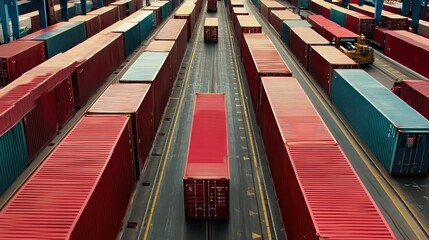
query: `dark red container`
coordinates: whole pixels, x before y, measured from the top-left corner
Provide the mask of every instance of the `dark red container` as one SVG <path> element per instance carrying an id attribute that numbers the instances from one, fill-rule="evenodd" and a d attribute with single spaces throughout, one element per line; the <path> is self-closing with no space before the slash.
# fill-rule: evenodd
<path id="1" fill-rule="evenodd" d="M 262 33 L 262 28 L 258 21 L 257 20 L 253 15 L 240 15 L 236 16 L 237 19 L 235 29 L 238 44 L 239 44 L 240 48 L 242 48 L 243 44 L 242 37 L 243 39 L 243 34 L 248 33 Z"/>
<path id="2" fill-rule="evenodd" d="M 135 151 L 136 171 L 136 176 L 139 177 L 144 167 L 150 151 L 155 134 L 156 129 L 154 127 L 153 117 L 154 97 L 152 89 L 150 84 L 112 84 L 94 104 L 88 111 L 89 114 L 108 114 L 129 115 L 133 131 L 133 142 Z"/>
<path id="3" fill-rule="evenodd" d="M 78 15 L 68 20 L 71 22 L 84 22 L 87 35 L 87 38 L 89 38 L 93 36 L 101 31 L 101 26 L 100 17 L 96 15 Z"/>
<path id="4" fill-rule="evenodd" d="M 281 37 L 282 32 L 283 22 L 283 21 L 296 20 L 301 20 L 301 17 L 298 15 L 288 10 L 272 10 L 270 13 L 269 22 L 277 32 Z"/>
<path id="5" fill-rule="evenodd" d="M 333 69 L 355 69 L 359 68 L 359 65 L 335 47 L 333 46 L 311 46 L 309 54 L 309 60 L 308 71 L 320 85 L 324 91 L 330 95 L 331 81 L 332 73 Z"/>
<path id="6" fill-rule="evenodd" d="M 229 167 L 228 128 L 226 104 L 226 99 L 225 94 L 208 94 L 196 93 L 195 98 L 194 110 L 191 128 L 188 152 L 183 181 L 185 210 L 185 216 L 186 220 L 229 220 L 229 186 L 230 174 Z"/>
<path id="7" fill-rule="evenodd" d="M 267 0 L 262 0 L 261 3 L 261 13 L 266 20 L 267 21 L 269 22 L 270 20 L 270 12 L 273 10 L 286 10 L 286 7 L 274 0 L 270 0 L 266 1 Z"/>
<path id="8" fill-rule="evenodd" d="M 405 31 L 389 31 L 385 33 L 385 46 L 384 51 L 385 55 L 393 59 L 407 67 L 426 77 L 429 77 L 429 69 L 425 61 L 429 58 L 429 48 L 428 39 L 419 35 Z"/>
<path id="9" fill-rule="evenodd" d="M 229 14 L 231 19 L 233 18 L 233 13 L 232 9 L 235 8 L 244 8 L 244 5 L 243 0 L 231 0 L 229 1 L 230 3 L 228 9 L 229 10 Z"/>
<path id="10" fill-rule="evenodd" d="M 37 31 L 41 29 L 40 20 L 39 11 L 34 11 L 29 13 L 28 13 L 20 15 L 20 16 L 25 17 L 29 17 L 31 20 L 31 28 L 32 26 L 31 32 L 33 32 Z"/>
<path id="11" fill-rule="evenodd" d="M 385 33 L 392 30 L 390 30 L 385 28 L 380 28 L 376 27 L 374 31 L 374 42 L 379 46 L 383 48 L 384 48 L 385 42 Z"/>
<path id="12" fill-rule="evenodd" d="M 243 42 L 241 50 L 243 63 L 252 100 L 252 104 L 254 108 L 256 116 L 258 115 L 258 106 L 260 86 L 260 81 L 261 77 L 272 76 L 292 76 L 292 73 L 266 34 L 243 34 Z"/>
<path id="13" fill-rule="evenodd" d="M 152 11 L 154 15 L 154 28 L 157 28 L 162 22 L 162 16 L 161 7 L 159 6 L 147 6 L 142 9 L 145 11 Z"/>
<path id="14" fill-rule="evenodd" d="M 87 13 L 87 15 L 95 15 L 99 16 L 100 25 L 101 29 L 102 30 L 112 25 L 116 22 L 119 21 L 119 11 L 117 6 L 107 6 L 100 8 Z"/>
<path id="15" fill-rule="evenodd" d="M 0 46 L 0 88 L 8 84 L 16 79 L 24 73 L 39 64 L 46 60 L 45 50 L 45 46 L 43 41 L 13 41 L 13 42 L 6 44 Z"/>
<path id="16" fill-rule="evenodd" d="M 57 109 L 58 123 L 59 128 L 63 128 L 72 117 L 74 116 L 75 112 L 75 106 L 73 92 L 72 80 L 71 76 L 69 76 L 58 85 L 55 89 L 55 97 L 57 105 Z"/>
<path id="17" fill-rule="evenodd" d="M 329 41 L 331 41 L 331 42 L 339 39 L 340 41 L 343 39 L 354 39 L 355 42 L 358 36 L 358 35 L 343 27 L 326 27 L 325 26 L 324 31 L 322 36 Z"/>
<path id="18" fill-rule="evenodd" d="M 359 14 L 355 13 L 357 14 L 350 15 L 352 14 L 347 14 L 346 17 L 346 21 L 345 28 L 346 28 L 353 32 L 357 34 L 362 34 L 368 38 L 366 39 L 373 39 L 374 37 L 374 29 L 375 23 L 374 19 L 368 16 Z"/>
<path id="19" fill-rule="evenodd" d="M 81 120 L 8 203 L 0 214 L 0 239 L 45 239 L 49 236 L 60 239 L 116 239 L 122 223 L 133 190 L 135 179 L 131 126 L 129 118 L 125 116 L 85 116 Z"/>
<path id="20" fill-rule="evenodd" d="M 405 101 L 409 105 L 421 114 L 427 119 L 429 119 L 429 108 L 427 107 L 429 103 L 429 82 L 426 80 L 401 80 L 401 88 L 400 95 L 401 99 Z"/>
<path id="21" fill-rule="evenodd" d="M 204 41 L 207 42 L 217 42 L 218 40 L 218 19 L 216 18 L 207 18 L 205 19 L 204 30 Z"/>
<path id="22" fill-rule="evenodd" d="M 217 10 L 217 0 L 208 0 L 207 7 L 207 12 L 216 12 Z"/>
<path id="23" fill-rule="evenodd" d="M 329 19 L 330 17 L 330 8 L 336 5 L 324 1 L 320 1 L 316 0 L 317 1 L 309 0 L 309 7 L 308 5 L 309 10 L 315 14 L 324 16 L 325 18 Z"/>
<path id="24" fill-rule="evenodd" d="M 270 78 L 262 78 L 261 97 L 261 111 L 259 124 L 276 190 L 281 213 L 288 239 L 336 239 L 369 238 L 396 239 L 383 216 L 329 131 L 296 79 L 292 78 Z M 341 175 L 341 182 L 333 176 Z"/>
<path id="25" fill-rule="evenodd" d="M 401 7 L 400 5 L 385 3 L 383 5 L 383 10 L 385 10 L 389 12 L 397 14 L 401 14 Z"/>
<path id="26" fill-rule="evenodd" d="M 330 45 L 329 41 L 324 38 L 314 30 L 310 28 L 291 28 L 290 43 L 290 48 L 292 52 L 306 69 L 308 69 L 308 63 L 310 48 L 310 46 L 315 45 Z"/>
<path id="27" fill-rule="evenodd" d="M 311 25 L 314 30 L 318 33 L 323 36 L 324 34 L 324 29 L 327 27 L 341 27 L 338 24 L 328 19 L 321 15 L 309 15 L 307 19 L 307 20 Z"/>
<path id="28" fill-rule="evenodd" d="M 174 19 L 169 19 L 155 37 L 155 40 L 170 40 L 175 41 L 175 47 L 173 48 L 177 49 L 178 61 L 178 67 L 180 67 L 182 61 L 186 51 L 187 45 L 187 24 L 186 20 Z"/>
<path id="29" fill-rule="evenodd" d="M 176 11 L 174 17 L 174 19 L 186 19 L 187 23 L 187 40 L 189 41 L 192 35 L 195 25 L 197 17 L 197 13 L 196 8 L 194 4 L 187 4 L 185 5 L 181 5 Z"/>
<path id="30" fill-rule="evenodd" d="M 393 30 L 404 30 L 408 28 L 408 18 L 404 16 L 402 16 L 398 14 L 391 13 L 383 10 L 382 12 L 381 21 L 381 27 L 382 27 Z M 374 18 L 375 8 L 367 5 L 360 6 L 357 4 L 350 4 L 349 7 L 354 11 L 361 13 L 370 17 Z"/>
<path id="31" fill-rule="evenodd" d="M 238 23 L 237 24 L 238 19 L 237 21 L 237 16 L 249 15 L 249 13 L 245 8 L 241 7 L 236 7 L 232 8 L 232 18 L 234 29 L 235 27 Z"/>
<path id="32" fill-rule="evenodd" d="M 97 90 L 107 78 L 111 74 L 117 69 L 124 60 L 123 39 L 121 33 L 105 33 L 101 34 L 98 34 L 92 38 L 87 40 L 65 53 L 65 55 L 73 59 L 76 59 L 78 63 L 75 71 L 72 76 L 73 82 L 73 92 L 76 107 L 81 107 L 85 105 L 88 100 Z"/>
<path id="33" fill-rule="evenodd" d="M 170 59 L 172 72 L 172 77 L 173 83 L 177 77 L 179 69 L 179 60 L 178 56 L 177 47 L 175 41 L 159 40 L 152 40 L 148 45 L 145 50 L 145 52 L 168 52 L 170 53 L 168 58 Z"/>
<path id="34" fill-rule="evenodd" d="M 111 6 L 117 6 L 119 11 L 119 18 L 120 20 L 124 19 L 136 11 L 136 0 L 118 0 L 120 1 L 116 1 L 109 4 Z"/>

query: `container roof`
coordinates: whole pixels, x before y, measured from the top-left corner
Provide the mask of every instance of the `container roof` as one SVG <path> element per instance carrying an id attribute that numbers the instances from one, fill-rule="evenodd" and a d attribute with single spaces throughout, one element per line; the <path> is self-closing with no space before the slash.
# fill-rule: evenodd
<path id="1" fill-rule="evenodd" d="M 286 6 L 285 6 L 278 2 L 274 0 L 262 0 L 261 3 L 261 4 L 266 6 L 268 8 L 282 8 L 286 9 Z"/>
<path id="2" fill-rule="evenodd" d="M 139 27 L 138 22 L 134 22 L 128 21 L 129 22 L 125 22 L 121 24 L 121 25 L 114 29 L 112 29 L 112 32 L 126 32 L 135 27 L 136 28 L 138 28 Z"/>
<path id="3" fill-rule="evenodd" d="M 129 16 L 130 18 L 129 22 L 131 22 L 135 21 L 139 22 L 145 19 L 153 14 L 153 12 L 149 11 L 137 11 L 137 12 Z"/>
<path id="4" fill-rule="evenodd" d="M 294 13 L 289 10 L 272 10 L 271 13 L 276 16 L 281 20 L 302 20 L 300 16 Z"/>
<path id="5" fill-rule="evenodd" d="M 155 37 L 156 40 L 176 40 L 180 33 L 187 23 L 186 19 L 169 19 Z"/>
<path id="6" fill-rule="evenodd" d="M 413 89 L 418 92 L 424 96 L 429 99 L 429 81 L 427 80 L 402 80 L 400 85 L 405 84 L 411 86 L 412 88 Z"/>
<path id="7" fill-rule="evenodd" d="M 155 80 L 160 70 L 165 63 L 169 53 L 167 52 L 143 52 L 135 62 L 131 66 L 124 75 L 120 79 L 121 82 L 151 82 Z"/>
<path id="8" fill-rule="evenodd" d="M 248 14 L 249 12 L 246 8 L 242 7 L 233 7 L 233 12 L 237 14 L 243 14 L 247 13 Z"/>
<path id="9" fill-rule="evenodd" d="M 321 15 L 310 15 L 309 14 L 308 19 L 312 20 L 319 25 L 323 27 L 330 26 L 337 26 L 339 27 L 340 25 L 328 19 Z"/>
<path id="10" fill-rule="evenodd" d="M 152 40 L 145 49 L 146 52 L 168 52 L 172 51 L 173 47 L 174 47 L 175 41 L 165 40 Z"/>
<path id="11" fill-rule="evenodd" d="M 358 36 L 359 35 L 343 27 L 339 26 L 330 26 L 328 27 L 324 27 L 325 31 L 329 32 L 337 38 L 357 38 Z"/>
<path id="12" fill-rule="evenodd" d="M 294 33 L 306 43 L 309 44 L 324 44 L 328 45 L 329 43 L 329 41 L 327 40 L 314 30 L 312 28 L 300 27 L 296 27 L 291 29 Z"/>
<path id="13" fill-rule="evenodd" d="M 336 47 L 332 46 L 311 46 L 312 50 L 309 51 L 315 51 L 317 52 L 325 59 L 331 64 L 342 65 L 358 65 L 356 62 L 339 50 Z"/>
<path id="14" fill-rule="evenodd" d="M 204 26 L 218 26 L 218 18 L 207 18 L 206 17 Z"/>
<path id="15" fill-rule="evenodd" d="M 243 27 L 261 27 L 260 23 L 259 23 L 255 17 L 256 16 L 250 15 L 237 15 L 237 19 L 240 26 Z"/>
<path id="16" fill-rule="evenodd" d="M 41 42 L 39 41 L 13 41 L 7 44 L 0 45 L 0 58 L 6 58 L 11 57 L 33 47 L 41 44 Z"/>

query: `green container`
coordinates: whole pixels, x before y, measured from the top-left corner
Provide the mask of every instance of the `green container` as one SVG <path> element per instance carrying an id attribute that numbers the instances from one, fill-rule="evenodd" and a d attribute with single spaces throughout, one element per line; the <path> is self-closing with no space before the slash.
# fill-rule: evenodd
<path id="1" fill-rule="evenodd" d="M 28 155 L 23 123 L 24 122 L 20 121 L 6 133 L 0 137 L 0 194 L 2 194 L 13 182 L 22 172 L 26 167 L 28 163 Z"/>
<path id="2" fill-rule="evenodd" d="M 331 8 L 330 15 L 330 20 L 331 20 L 336 23 L 343 27 L 345 27 L 346 21 L 346 13 L 339 10 L 340 9 L 335 8 Z"/>
<path id="3" fill-rule="evenodd" d="M 301 9 L 302 8 L 307 9 L 308 7 L 308 0 L 297 0 L 299 1 L 299 5 Z"/>
<path id="4" fill-rule="evenodd" d="M 137 22 L 139 25 L 140 37 L 141 41 L 143 41 L 150 35 L 153 30 L 153 15 L 154 17 L 153 11 L 141 11 L 141 14 L 140 14 L 136 17 L 130 20 L 129 22 Z"/>
<path id="5" fill-rule="evenodd" d="M 282 28 L 281 37 L 284 43 L 288 46 L 289 46 L 290 42 L 290 36 L 291 28 L 296 27 L 311 27 L 311 23 L 310 25 L 306 20 L 286 20 L 288 21 L 283 21 Z"/>
<path id="6" fill-rule="evenodd" d="M 141 43 L 142 42 L 140 36 L 140 26 L 138 22 L 127 22 L 122 24 L 117 28 L 112 31 L 118 33 L 123 33 L 124 44 L 124 48 L 125 58 L 127 58 Z"/>
<path id="7" fill-rule="evenodd" d="M 331 90 L 331 100 L 362 140 L 391 175 L 419 175 L 428 173 L 429 163 L 429 121 L 427 120 L 398 97 L 363 70 L 333 70 Z"/>
<path id="8" fill-rule="evenodd" d="M 50 31 L 37 36 L 32 40 L 44 40 L 45 44 L 47 56 L 49 59 L 59 53 L 64 52 L 72 48 L 78 44 L 86 40 L 86 33 L 85 24 L 82 22 L 67 22 L 67 24 L 59 27 Z"/>

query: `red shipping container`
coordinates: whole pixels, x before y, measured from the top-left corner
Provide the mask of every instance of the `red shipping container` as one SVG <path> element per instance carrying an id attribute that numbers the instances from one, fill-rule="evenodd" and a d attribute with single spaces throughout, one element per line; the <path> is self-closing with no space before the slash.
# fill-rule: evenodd
<path id="1" fill-rule="evenodd" d="M 133 190 L 135 178 L 133 159 L 133 149 L 131 139 L 131 127 L 128 116 L 86 116 L 81 120 L 8 203 L 0 214 L 0 239 L 45 239 L 49 236 L 60 239 L 116 239 Z"/>
<path id="2" fill-rule="evenodd" d="M 195 98 L 194 110 L 190 134 L 189 146 L 183 181 L 185 209 L 185 216 L 186 220 L 229 220 L 229 186 L 230 174 L 229 167 L 228 128 L 226 104 L 226 99 L 225 94 L 208 94 L 196 93 Z"/>
<path id="3" fill-rule="evenodd" d="M 175 48 L 177 52 L 177 61 L 178 65 L 177 66 L 180 70 L 181 63 L 184 57 L 186 51 L 187 45 L 187 24 L 186 20 L 174 19 L 169 19 L 155 37 L 155 40 L 168 40 L 175 41 Z"/>
<path id="4" fill-rule="evenodd" d="M 274 0 L 261 0 L 261 13 L 266 20 L 267 21 L 269 22 L 270 20 L 270 12 L 273 10 L 286 10 L 286 7 Z"/>
<path id="5" fill-rule="evenodd" d="M 243 34 L 243 42 L 241 50 L 243 65 L 244 65 L 248 84 L 252 100 L 252 103 L 256 116 L 258 116 L 258 109 L 260 82 L 260 77 L 273 76 L 291 76 L 292 74 L 288 67 L 267 35 L 263 34 Z"/>
<path id="6" fill-rule="evenodd" d="M 341 26 L 334 22 L 328 19 L 323 16 L 319 15 L 309 15 L 307 19 L 307 20 L 311 25 L 314 30 L 318 33 L 323 36 L 324 34 L 324 29 L 327 27 L 341 27 Z"/>
<path id="7" fill-rule="evenodd" d="M 373 238 L 396 239 L 381 213 L 329 131 L 296 79 L 279 77 L 262 78 L 261 97 L 261 111 L 259 124 L 276 190 L 285 229 L 289 239 L 336 238 L 342 239 L 361 238 Z M 341 174 L 341 181 L 334 177 Z"/>
<path id="8" fill-rule="evenodd" d="M 244 5 L 243 0 L 230 0 L 230 3 L 228 8 L 229 14 L 231 19 L 233 19 L 233 13 L 232 9 L 235 8 L 244 8 Z"/>
<path id="9" fill-rule="evenodd" d="M 347 14 L 346 17 L 346 22 L 345 27 L 351 31 L 357 34 L 362 34 L 368 38 L 366 39 L 373 39 L 374 35 L 374 29 L 375 23 L 374 19 L 368 16 L 356 13 L 357 14 L 350 15 L 352 14 Z"/>
<path id="10" fill-rule="evenodd" d="M 321 15 L 328 19 L 330 18 L 330 8 L 336 6 L 336 5 L 323 1 L 318 0 L 314 1 L 315 0 L 309 0 L 309 7 L 308 5 L 309 10 L 315 14 Z M 293 0 L 295 1 L 297 0 Z"/>
<path id="11" fill-rule="evenodd" d="M 65 55 L 78 61 L 76 68 L 76 70 L 72 76 L 73 82 L 73 93 L 76 107 L 81 107 L 85 105 L 89 99 L 97 90 L 107 78 L 111 74 L 117 69 L 124 60 L 123 39 L 121 33 L 104 33 L 102 34 L 98 34 L 92 38 L 87 40 L 65 53 Z"/>
<path id="12" fill-rule="evenodd" d="M 207 18 L 205 19 L 204 30 L 204 41 L 207 42 L 217 42 L 218 40 L 218 19 L 216 18 Z"/>
<path id="13" fill-rule="evenodd" d="M 320 85 L 324 91 L 330 95 L 332 71 L 335 69 L 355 69 L 359 68 L 359 65 L 339 50 L 333 46 L 311 46 L 309 54 L 309 60 L 308 71 Z"/>
<path id="14" fill-rule="evenodd" d="M 315 45 L 330 45 L 329 41 L 324 38 L 314 30 L 310 28 L 291 28 L 290 43 L 290 48 L 292 52 L 305 68 L 308 70 L 308 64 L 309 58 L 310 46 Z"/>
<path id="15" fill-rule="evenodd" d="M 217 10 L 217 0 L 208 0 L 207 7 L 207 12 L 216 12 Z"/>
<path id="16" fill-rule="evenodd" d="M 283 21 L 290 20 L 301 20 L 301 17 L 298 15 L 288 10 L 272 10 L 270 13 L 269 21 L 270 23 L 280 36 L 282 32 L 283 22 Z"/>
<path id="17" fill-rule="evenodd" d="M 118 21 L 119 21 L 119 11 L 117 6 L 107 6 L 100 8 L 87 13 L 87 15 L 95 15 L 99 16 L 100 25 L 101 29 L 102 30 L 112 25 Z"/>
<path id="18" fill-rule="evenodd" d="M 190 5 L 194 4 L 196 9 L 196 16 L 198 16 L 202 9 L 202 0 L 184 0 L 183 5 Z"/>
<path id="19" fill-rule="evenodd" d="M 147 6 L 142 9 L 145 11 L 152 11 L 154 15 L 154 28 L 157 28 L 162 22 L 162 16 L 161 7 L 159 6 Z"/>
<path id="20" fill-rule="evenodd" d="M 385 33 L 385 46 L 384 51 L 385 55 L 395 60 L 405 66 L 428 78 L 429 78 L 429 69 L 426 63 L 426 59 L 429 59 L 429 46 L 428 39 L 413 33 L 405 31 L 389 31 Z"/>
<path id="21" fill-rule="evenodd" d="M 379 46 L 382 48 L 384 48 L 385 42 L 385 33 L 392 30 L 390 30 L 385 28 L 381 28 L 377 27 L 374 31 L 374 42 Z"/>
<path id="22" fill-rule="evenodd" d="M 236 15 L 237 21 L 235 26 L 235 30 L 238 44 L 242 49 L 243 43 L 242 39 L 244 33 L 262 33 L 262 28 L 258 21 L 257 20 L 253 15 L 238 15 L 237 17 Z"/>
<path id="23" fill-rule="evenodd" d="M 120 20 L 124 19 L 128 16 L 135 12 L 136 12 L 136 7 L 137 1 L 135 0 L 118 0 L 120 1 L 116 1 L 109 4 L 111 6 L 117 6 L 119 11 L 119 18 Z"/>
<path id="24" fill-rule="evenodd" d="M 96 15 L 79 15 L 69 19 L 69 22 L 84 22 L 87 35 L 87 38 L 89 38 L 93 36 L 101 31 L 101 25 L 100 18 Z"/>
<path id="25" fill-rule="evenodd" d="M 429 82 L 426 80 L 401 80 L 401 86 L 400 95 L 401 99 L 421 114 L 427 119 L 429 119 L 429 108 L 427 107 L 429 103 Z"/>
<path id="26" fill-rule="evenodd" d="M 398 14 L 391 13 L 383 10 L 381 14 L 382 14 L 381 19 L 381 27 L 387 28 L 393 30 L 403 30 L 407 29 L 408 25 L 408 18 L 404 16 L 402 16 Z M 361 13 L 370 17 L 374 18 L 375 8 L 367 5 L 360 6 L 357 4 L 350 4 L 348 7 L 354 11 Z"/>
<path id="27" fill-rule="evenodd" d="M 175 19 L 186 19 L 187 23 L 187 40 L 189 41 L 192 36 L 193 29 L 195 25 L 196 21 L 196 9 L 195 5 L 190 4 L 188 5 L 183 5 L 180 7 L 179 7 L 174 16 Z"/>
<path id="28" fill-rule="evenodd" d="M 401 5 L 400 5 L 385 3 L 383 5 L 383 10 L 385 10 L 389 12 L 397 14 L 401 14 Z"/>
<path id="29" fill-rule="evenodd" d="M 36 37 L 44 33 L 46 33 L 58 28 L 64 26 L 68 24 L 67 22 L 58 22 L 60 23 L 56 23 L 48 27 L 37 31 L 23 37 L 18 40 L 27 40 L 25 41 L 32 40 Z"/>
<path id="30" fill-rule="evenodd" d="M 237 16 L 249 15 L 249 13 L 245 8 L 241 7 L 235 7 L 233 8 L 232 9 L 232 19 L 234 28 L 235 30 L 235 26 L 239 23 L 237 23 L 238 19 L 237 21 Z"/>
<path id="31" fill-rule="evenodd" d="M 145 52 L 170 52 L 169 56 L 171 64 L 172 73 L 172 77 L 173 83 L 177 77 L 179 69 L 179 62 L 176 44 L 175 45 L 175 41 L 152 40 L 145 49 Z"/>
<path id="32" fill-rule="evenodd" d="M 20 16 L 25 17 L 29 17 L 31 21 L 31 28 L 30 32 L 34 32 L 40 30 L 41 28 L 40 20 L 39 11 L 35 11 L 28 13 L 20 15 Z"/>
<path id="33" fill-rule="evenodd" d="M 45 50 L 45 46 L 43 41 L 13 41 L 13 42 L 6 44 L 0 46 L 0 87 L 5 86 L 19 77 L 24 73 L 39 64 L 46 60 Z"/>
<path id="34" fill-rule="evenodd" d="M 343 27 L 326 27 L 325 26 L 324 31 L 322 36 L 326 39 L 331 42 L 336 41 L 338 38 L 341 42 L 342 39 L 347 39 L 349 42 L 350 40 L 348 39 L 354 39 L 354 42 L 358 41 L 357 40 L 358 35 Z"/>
<path id="35" fill-rule="evenodd" d="M 155 131 L 153 119 L 154 97 L 152 89 L 150 84 L 112 84 L 94 104 L 88 111 L 89 114 L 113 114 L 126 115 L 130 116 L 133 133 L 133 141 L 135 153 L 136 167 L 136 176 L 139 177 L 144 167 L 150 151 L 155 135 Z"/>
<path id="36" fill-rule="evenodd" d="M 55 89 L 55 97 L 57 105 L 57 109 L 58 123 L 59 128 L 63 128 L 72 117 L 74 116 L 75 112 L 75 107 L 73 93 L 72 79 L 71 76 L 69 76 L 58 85 Z"/>

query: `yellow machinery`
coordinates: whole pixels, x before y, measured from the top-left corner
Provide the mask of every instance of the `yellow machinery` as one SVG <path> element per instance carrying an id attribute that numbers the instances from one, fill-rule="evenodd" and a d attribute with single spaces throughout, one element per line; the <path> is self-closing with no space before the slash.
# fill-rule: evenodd
<path id="1" fill-rule="evenodd" d="M 335 43 L 335 45 L 338 49 L 344 53 L 352 59 L 357 63 L 361 65 L 373 64 L 374 60 L 374 52 L 372 48 L 366 44 L 366 38 L 364 35 L 360 35 L 355 39 L 337 39 Z"/>

